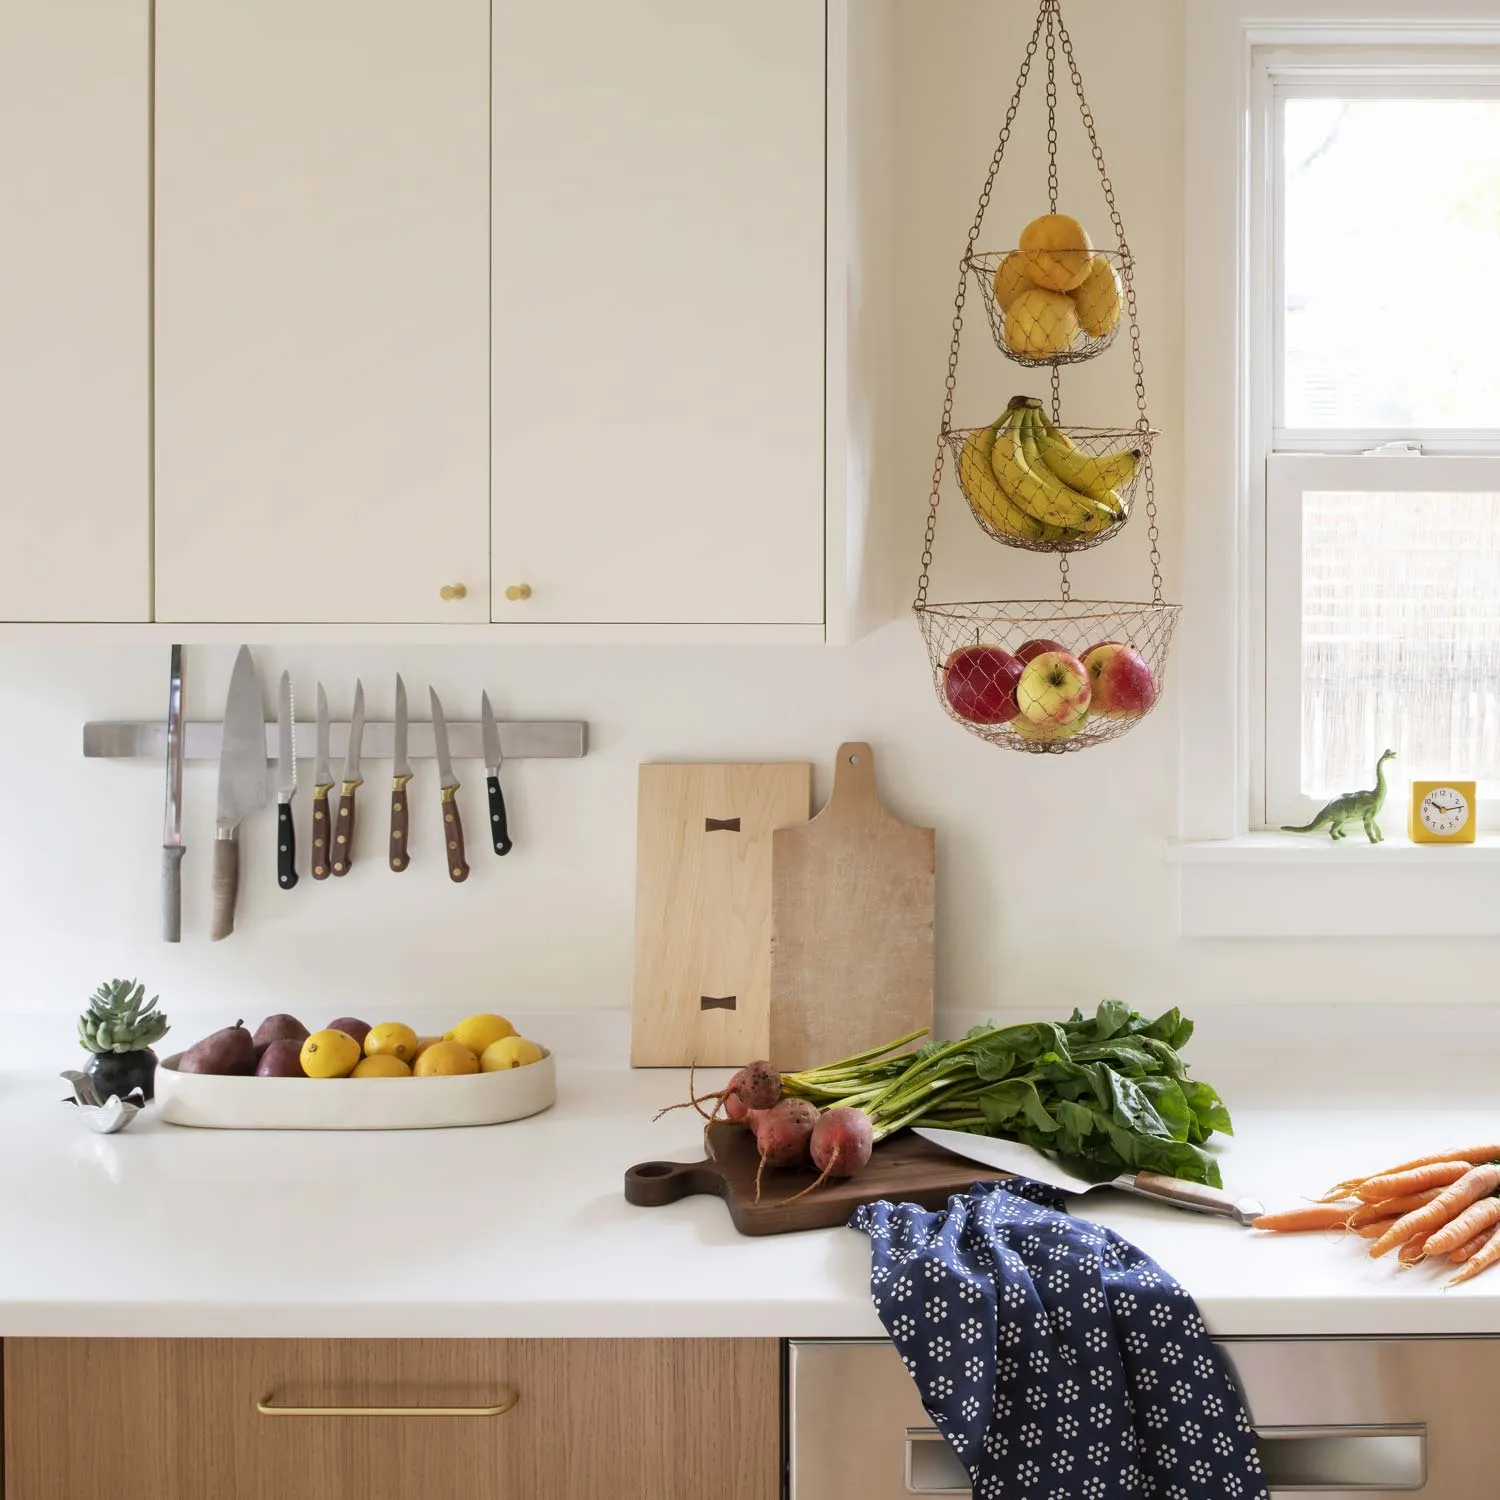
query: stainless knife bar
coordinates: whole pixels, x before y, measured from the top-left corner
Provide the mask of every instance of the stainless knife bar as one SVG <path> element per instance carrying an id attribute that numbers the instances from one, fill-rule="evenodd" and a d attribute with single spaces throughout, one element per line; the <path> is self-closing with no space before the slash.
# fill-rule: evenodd
<path id="1" fill-rule="evenodd" d="M 580 721 L 499 722 L 498 726 L 504 759 L 582 758 L 587 752 L 587 724 Z M 98 722 L 84 724 L 83 751 L 85 758 L 164 760 L 167 747 L 166 722 Z M 186 760 L 218 760 L 223 726 L 215 722 L 184 723 L 184 751 Z M 452 758 L 479 761 L 483 759 L 481 723 L 449 721 Z M 363 753 L 365 759 L 391 759 L 394 747 L 394 723 L 370 721 L 364 728 Z M 409 726 L 409 756 L 413 759 L 433 759 L 435 754 L 431 723 L 412 721 Z M 346 753 L 350 725 L 346 721 L 330 723 L 331 755 L 336 759 Z M 277 724 L 274 719 L 266 723 L 267 761 L 277 758 Z"/>

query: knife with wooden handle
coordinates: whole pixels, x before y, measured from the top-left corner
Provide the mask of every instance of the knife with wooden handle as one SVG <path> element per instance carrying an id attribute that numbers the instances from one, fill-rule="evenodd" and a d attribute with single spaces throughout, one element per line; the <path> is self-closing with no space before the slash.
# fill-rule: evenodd
<path id="1" fill-rule="evenodd" d="M 408 703 L 403 679 L 398 672 L 396 679 L 395 714 L 389 847 L 389 866 L 395 872 L 400 873 L 409 866 L 409 800 L 408 787 L 414 775 L 408 756 Z"/>
<path id="2" fill-rule="evenodd" d="M 331 873 L 331 825 L 329 797 L 334 781 L 331 767 L 329 713 L 327 698 L 323 686 L 320 682 L 317 686 L 316 751 L 313 809 L 313 852 L 312 873 L 315 880 L 326 880 Z"/>
<path id="3" fill-rule="evenodd" d="M 365 703 L 362 681 L 357 680 L 353 711 L 351 716 L 348 744 L 341 782 L 333 837 L 331 866 L 334 876 L 345 876 L 352 865 L 355 833 L 356 793 L 362 782 L 360 771 L 361 744 L 365 718 Z"/>
<path id="4" fill-rule="evenodd" d="M 447 724 L 440 700 L 435 690 L 429 687 L 435 754 L 438 765 L 445 851 L 450 879 L 457 884 L 467 880 L 470 870 L 465 854 L 462 822 L 456 795 L 461 785 L 453 770 Z"/>

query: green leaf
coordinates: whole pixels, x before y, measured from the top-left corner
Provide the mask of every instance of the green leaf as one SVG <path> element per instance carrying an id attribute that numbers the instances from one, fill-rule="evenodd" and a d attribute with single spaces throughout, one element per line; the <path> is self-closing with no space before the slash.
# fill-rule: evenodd
<path id="1" fill-rule="evenodd" d="M 1123 1002 L 1116 1000 L 1105 1000 L 1100 1003 L 1094 1021 L 1094 1040 L 1101 1042 L 1115 1036 L 1127 1028 L 1135 1013 Z"/>
<path id="2" fill-rule="evenodd" d="M 986 1119 L 991 1125 L 1001 1129 L 1012 1127 L 1019 1119 L 1029 1123 L 1033 1128 L 1051 1137 L 1058 1129 L 1058 1121 L 1048 1112 L 1034 1084 L 1023 1080 L 1011 1080 L 993 1086 L 980 1095 L 979 1104 Z"/>
<path id="3" fill-rule="evenodd" d="M 1108 1074 L 1111 1089 L 1114 1119 L 1117 1124 L 1137 1134 L 1171 1139 L 1171 1132 L 1149 1099 L 1133 1081 L 1111 1070 Z"/>
<path id="4" fill-rule="evenodd" d="M 1165 1124 L 1172 1139 L 1179 1142 L 1189 1141 L 1198 1122 L 1194 1113 L 1176 1080 L 1169 1077 L 1154 1077 L 1141 1080 L 1138 1086 L 1143 1094 L 1148 1098 Z"/>
<path id="5" fill-rule="evenodd" d="M 1179 1050 L 1190 1040 L 1194 1030 L 1194 1023 L 1182 1016 L 1180 1010 L 1174 1007 L 1152 1022 L 1144 1030 L 1143 1035 L 1156 1038 Z"/>
<path id="6" fill-rule="evenodd" d="M 1227 1135 L 1234 1134 L 1231 1118 L 1222 1100 L 1213 1087 L 1199 1080 L 1183 1079 L 1181 1085 L 1184 1096 L 1206 1138 L 1209 1133 L 1217 1131 Z"/>

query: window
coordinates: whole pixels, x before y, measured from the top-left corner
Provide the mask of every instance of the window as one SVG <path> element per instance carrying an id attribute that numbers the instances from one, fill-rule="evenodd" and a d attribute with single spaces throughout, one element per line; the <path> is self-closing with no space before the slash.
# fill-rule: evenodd
<path id="1" fill-rule="evenodd" d="M 1257 603 L 1255 811 L 1266 826 L 1304 822 L 1331 796 L 1369 784 L 1376 758 L 1387 747 L 1398 750 L 1398 786 L 1413 778 L 1471 777 L 1481 781 L 1481 821 L 1500 827 L 1500 54 L 1470 50 L 1461 57 L 1320 47 L 1276 52 L 1265 59 L 1253 178 L 1259 184 L 1252 233 L 1252 337 L 1251 454 L 1265 457 L 1258 532 L 1265 572 Z M 1398 795 L 1388 807 L 1387 828 L 1400 827 Z"/>

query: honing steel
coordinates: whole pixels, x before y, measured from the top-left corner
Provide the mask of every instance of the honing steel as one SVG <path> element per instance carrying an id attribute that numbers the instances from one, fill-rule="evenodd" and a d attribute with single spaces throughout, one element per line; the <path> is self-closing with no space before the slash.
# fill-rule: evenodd
<path id="1" fill-rule="evenodd" d="M 355 833 L 356 792 L 361 783 L 360 758 L 365 716 L 365 703 L 362 681 L 357 680 L 346 755 L 341 781 L 332 848 L 332 871 L 335 876 L 345 876 L 352 863 Z"/>
<path id="2" fill-rule="evenodd" d="M 162 907 L 163 937 L 166 942 L 177 943 L 181 938 L 181 865 L 185 850 L 182 839 L 183 716 L 183 646 L 175 643 L 171 649 L 168 717 L 167 721 L 166 784 L 162 871 Z"/>
<path id="3" fill-rule="evenodd" d="M 238 829 L 244 818 L 265 805 L 267 793 L 265 721 L 256 669 L 248 647 L 240 647 L 231 676 L 223 719 L 217 806 L 217 823 L 213 867 L 213 907 L 211 937 L 216 942 L 233 933 L 239 874 Z"/>
<path id="4" fill-rule="evenodd" d="M 495 854 L 501 856 L 508 854 L 513 846 L 509 836 L 506 808 L 500 780 L 500 772 L 503 761 L 500 736 L 487 690 L 482 694 L 481 718 L 483 754 L 487 777 L 487 785 L 492 841 Z"/>
<path id="5" fill-rule="evenodd" d="M 458 884 L 465 881 L 470 873 L 465 856 L 462 824 L 456 796 L 460 783 L 453 769 L 446 721 L 440 700 L 435 690 L 429 687 L 435 754 L 438 763 L 445 851 L 450 879 Z"/>
<path id="6" fill-rule="evenodd" d="M 329 713 L 326 693 L 320 681 L 317 686 L 315 783 L 314 790 L 314 847 L 312 873 L 316 880 L 325 880 L 330 874 L 331 823 L 329 808 L 329 794 L 335 782 L 331 767 Z"/>
<path id="7" fill-rule="evenodd" d="M 1233 1198 L 1219 1189 L 1146 1171 L 1124 1173 L 1100 1183 L 1074 1175 L 1045 1154 L 1023 1143 L 953 1130 L 917 1128 L 915 1134 L 954 1154 L 984 1165 L 1056 1187 L 1067 1194 L 1083 1194 L 1100 1187 L 1109 1187 L 1192 1211 L 1234 1218 L 1239 1224 L 1248 1224 L 1265 1212 L 1264 1206 L 1252 1197 Z"/>
<path id="8" fill-rule="evenodd" d="M 297 787 L 295 732 L 296 726 L 294 696 L 289 672 L 284 671 L 280 681 L 278 700 L 277 868 L 279 885 L 284 890 L 291 890 L 298 882 L 293 804 Z"/>
<path id="9" fill-rule="evenodd" d="M 396 677 L 392 791 L 389 845 L 389 862 L 391 870 L 400 873 L 409 865 L 409 800 L 407 788 L 414 775 L 408 756 L 408 702 L 403 680 L 399 672 Z"/>

